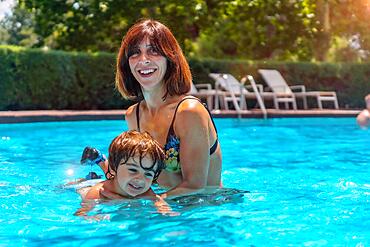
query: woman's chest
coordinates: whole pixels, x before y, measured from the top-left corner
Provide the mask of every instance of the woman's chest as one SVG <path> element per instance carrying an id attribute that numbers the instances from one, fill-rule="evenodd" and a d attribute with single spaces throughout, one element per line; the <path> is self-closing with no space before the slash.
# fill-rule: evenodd
<path id="1" fill-rule="evenodd" d="M 140 118 L 140 124 L 139 122 L 141 132 L 146 131 L 163 146 L 167 143 L 168 140 L 167 140 L 169 132 L 173 132 L 174 123 L 173 122 L 173 117 L 170 112 L 163 112 L 165 113 L 154 116 L 144 115 Z"/>

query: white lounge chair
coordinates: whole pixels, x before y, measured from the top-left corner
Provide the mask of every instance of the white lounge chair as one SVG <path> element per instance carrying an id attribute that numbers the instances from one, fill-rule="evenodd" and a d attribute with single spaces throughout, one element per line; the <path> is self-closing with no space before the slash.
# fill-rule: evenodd
<path id="1" fill-rule="evenodd" d="M 213 90 L 211 84 L 205 83 L 207 84 L 193 84 L 192 82 L 191 87 L 191 88 L 188 94 L 192 95 L 199 98 L 200 99 L 205 99 L 207 103 L 207 106 L 210 111 L 214 109 L 213 101 L 214 96 L 215 98 L 216 92 L 214 89 Z"/>
<path id="2" fill-rule="evenodd" d="M 217 92 L 216 101 L 216 109 L 218 106 L 218 97 L 221 101 L 222 107 L 228 110 L 228 102 L 232 102 L 236 110 L 247 110 L 247 107 L 245 97 L 253 97 L 254 93 L 249 92 L 244 87 L 235 77 L 230 74 L 216 73 L 210 73 L 209 76 L 215 80 L 215 87 Z"/>
<path id="3" fill-rule="evenodd" d="M 337 97 L 335 91 L 308 91 L 307 93 L 305 86 L 303 85 L 288 86 L 285 80 L 282 76 L 279 71 L 275 70 L 265 69 L 259 69 L 258 71 L 262 76 L 264 80 L 271 90 L 275 93 L 283 93 L 293 95 L 292 98 L 294 98 L 294 105 L 295 103 L 295 97 L 300 97 L 303 101 L 304 110 L 308 108 L 307 101 L 307 97 L 314 97 L 316 98 L 319 109 L 323 109 L 322 102 L 326 101 L 330 101 L 334 103 L 335 110 L 339 108 Z M 297 90 L 297 89 L 301 91 L 297 92 L 292 91 Z"/>
<path id="4" fill-rule="evenodd" d="M 216 91 L 224 90 L 223 94 L 217 93 L 221 97 L 221 101 L 225 109 L 228 109 L 228 102 L 233 102 L 235 108 L 239 107 L 242 110 L 247 108 L 246 99 L 258 99 L 255 93 L 247 90 L 249 87 L 244 85 L 236 79 L 232 74 L 211 73 L 208 75 L 216 81 Z M 278 96 L 274 93 L 270 92 L 263 92 L 263 85 L 257 84 L 256 86 L 262 99 L 271 99 L 276 100 L 274 99 Z M 217 105 L 217 100 L 216 103 Z"/>

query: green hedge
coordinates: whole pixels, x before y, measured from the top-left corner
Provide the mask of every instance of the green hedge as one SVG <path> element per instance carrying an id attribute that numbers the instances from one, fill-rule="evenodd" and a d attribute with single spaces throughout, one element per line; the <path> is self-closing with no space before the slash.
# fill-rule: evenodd
<path id="1" fill-rule="evenodd" d="M 114 86 L 115 60 L 114 55 L 101 53 L 97 54 L 77 53 L 73 53 L 57 51 L 45 51 L 38 49 L 25 49 L 17 47 L 0 47 L 0 110 L 44 109 L 107 109 L 128 107 L 129 102 L 121 99 L 120 95 L 114 90 Z"/>
<path id="2" fill-rule="evenodd" d="M 114 88 L 115 54 L 99 53 L 95 54 L 62 52 L 63 51 L 46 51 L 38 49 L 28 49 L 10 46 L 0 46 L 0 110 L 49 109 L 115 109 L 128 107 L 132 102 L 122 99 Z M 274 68 L 279 70 L 290 85 L 303 84 L 310 90 L 336 90 L 341 107 L 360 108 L 364 107 L 364 96 L 370 92 L 370 63 L 320 63 L 286 62 L 273 62 L 229 60 L 197 59 L 189 59 L 189 63 L 193 73 L 194 83 L 214 83 L 207 75 L 211 72 L 230 73 L 240 78 L 246 74 L 254 75 L 257 82 L 264 83 L 256 71 L 260 68 Z"/>

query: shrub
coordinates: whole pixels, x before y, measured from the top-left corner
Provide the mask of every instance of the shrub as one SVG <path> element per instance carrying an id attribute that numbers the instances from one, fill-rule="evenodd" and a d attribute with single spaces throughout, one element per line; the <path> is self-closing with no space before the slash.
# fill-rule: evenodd
<path id="1" fill-rule="evenodd" d="M 26 49 L 17 47 L 3 46 L 0 49 L 0 110 L 7 110 L 36 109 L 103 109 L 127 107 L 130 103 L 129 101 L 120 99 L 119 94 L 114 92 L 114 80 L 115 60 L 112 54 L 99 53 L 95 54 L 62 52 L 63 51 L 46 51 L 38 49 Z"/>
<path id="2" fill-rule="evenodd" d="M 116 109 L 126 108 L 133 103 L 122 98 L 114 88 L 115 70 L 115 55 L 106 53 L 83 53 L 55 51 L 47 51 L 39 49 L 29 49 L 11 46 L 0 46 L 0 110 L 64 109 Z M 290 85 L 305 84 L 308 90 L 333 90 L 337 92 L 340 107 L 363 108 L 364 104 L 364 96 L 370 92 L 370 63 L 321 63 L 232 60 L 200 59 L 188 59 L 193 75 L 194 83 L 214 83 L 208 74 L 212 72 L 223 73 L 230 73 L 239 78 L 247 74 L 253 75 L 258 83 L 264 83 L 256 71 L 260 68 L 271 68 L 278 69 Z"/>

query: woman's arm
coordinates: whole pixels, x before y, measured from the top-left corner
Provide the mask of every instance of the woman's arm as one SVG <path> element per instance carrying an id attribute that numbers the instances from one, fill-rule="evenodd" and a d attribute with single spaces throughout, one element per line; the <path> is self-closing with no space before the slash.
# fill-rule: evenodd
<path id="1" fill-rule="evenodd" d="M 182 182 L 177 186 L 164 194 L 163 197 L 174 197 L 178 195 L 187 195 L 197 193 L 206 187 L 208 176 L 208 171 L 210 163 L 210 156 L 209 151 L 210 145 L 209 126 L 210 118 L 206 109 L 196 100 L 187 100 L 179 107 L 174 126 L 175 132 L 180 140 L 180 160 L 182 176 Z"/>

